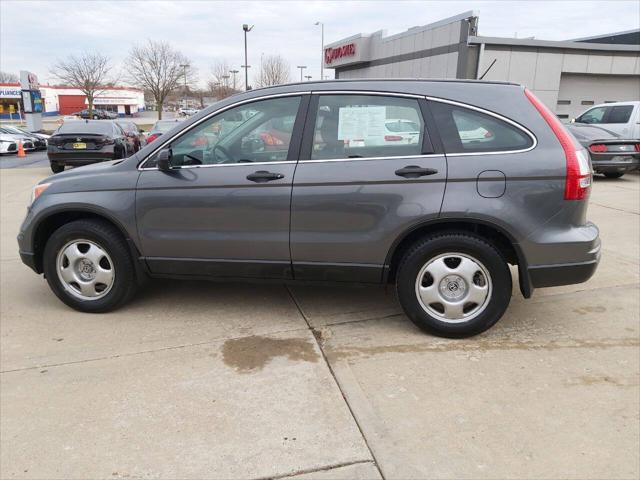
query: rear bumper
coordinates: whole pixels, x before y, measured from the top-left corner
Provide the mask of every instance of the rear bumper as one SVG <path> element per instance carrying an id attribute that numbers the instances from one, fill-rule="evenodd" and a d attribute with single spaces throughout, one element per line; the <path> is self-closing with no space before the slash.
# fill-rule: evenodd
<path id="1" fill-rule="evenodd" d="M 581 260 L 568 263 L 561 263 L 530 265 L 526 268 L 530 281 L 530 285 L 534 288 L 541 288 L 582 283 L 590 279 L 595 272 L 599 263 L 601 255 L 601 243 L 598 233 L 597 228 L 591 224 L 595 230 L 595 237 L 591 238 L 585 238 L 580 242 L 573 242 L 572 249 L 581 251 Z M 567 247 L 565 245 L 561 246 L 557 246 L 561 248 Z M 545 248 L 554 248 L 549 245 Z"/>
<path id="2" fill-rule="evenodd" d="M 596 271 L 599 261 L 599 257 L 595 260 L 581 263 L 541 266 L 530 267 L 528 270 L 532 286 L 535 288 L 549 287 L 582 283 L 590 279 Z"/>
<path id="3" fill-rule="evenodd" d="M 640 168 L 640 158 L 633 157 L 630 161 L 622 162 L 617 162 L 605 160 L 592 160 L 592 167 L 594 171 L 598 173 L 619 172 L 627 172 L 636 170 Z"/>
<path id="4" fill-rule="evenodd" d="M 49 152 L 48 157 L 51 164 L 60 164 L 76 166 L 85 165 L 114 159 L 114 151 L 106 151 L 104 152 L 100 151 L 98 152 L 66 153 L 53 153 Z"/>

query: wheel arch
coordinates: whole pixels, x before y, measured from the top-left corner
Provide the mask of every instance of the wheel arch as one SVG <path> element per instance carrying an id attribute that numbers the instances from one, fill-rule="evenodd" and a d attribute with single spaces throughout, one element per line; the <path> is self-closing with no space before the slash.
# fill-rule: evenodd
<path id="1" fill-rule="evenodd" d="M 508 263 L 518 266 L 520 290 L 525 298 L 530 298 L 533 292 L 533 288 L 528 273 L 526 260 L 520 246 L 513 235 L 503 228 L 495 224 L 484 220 L 468 218 L 447 218 L 432 220 L 414 225 L 403 232 L 392 245 L 385 260 L 383 276 L 383 283 L 393 283 L 401 259 L 405 252 L 419 239 L 432 234 L 446 232 L 466 232 L 473 233 L 484 238 L 492 243 L 505 257 Z"/>
<path id="2" fill-rule="evenodd" d="M 44 248 L 48 239 L 54 231 L 69 222 L 81 219 L 93 219 L 102 221 L 107 223 L 114 227 L 122 236 L 126 241 L 133 259 L 136 260 L 140 257 L 140 253 L 135 243 L 124 226 L 110 215 L 108 213 L 88 207 L 76 207 L 72 208 L 57 210 L 49 212 L 39 220 L 33 230 L 32 245 L 34 256 L 34 265 L 37 272 L 42 274 L 43 270 L 43 258 Z"/>

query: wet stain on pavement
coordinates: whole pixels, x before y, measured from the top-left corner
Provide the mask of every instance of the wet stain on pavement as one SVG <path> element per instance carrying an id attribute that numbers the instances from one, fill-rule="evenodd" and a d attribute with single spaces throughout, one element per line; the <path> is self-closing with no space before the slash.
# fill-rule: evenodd
<path id="1" fill-rule="evenodd" d="M 477 352 L 497 350 L 550 350 L 584 348 L 599 349 L 618 347 L 640 347 L 640 340 L 636 338 L 620 338 L 618 339 L 604 339 L 596 341 L 584 340 L 568 340 L 564 341 L 556 340 L 546 342 L 516 341 L 503 339 L 487 340 L 476 339 L 470 342 L 456 341 L 448 341 L 407 345 L 406 344 L 360 347 L 356 346 L 330 347 L 324 351 L 330 360 L 337 360 L 355 357 L 362 357 L 366 358 L 377 355 L 389 353 L 451 352 L 459 351 L 468 352 Z"/>
<path id="2" fill-rule="evenodd" d="M 223 360 L 226 365 L 241 373 L 249 373 L 263 369 L 266 364 L 276 357 L 286 357 L 292 361 L 300 361 L 315 362 L 319 361 L 319 355 L 311 342 L 303 338 L 286 338 L 282 339 L 259 336 L 250 336 L 241 338 L 227 340 L 222 347 Z"/>
<path id="3" fill-rule="evenodd" d="M 585 306 L 583 307 L 577 308 L 573 310 L 573 312 L 582 315 L 586 315 L 590 313 L 602 313 L 606 312 L 606 308 L 602 306 Z"/>

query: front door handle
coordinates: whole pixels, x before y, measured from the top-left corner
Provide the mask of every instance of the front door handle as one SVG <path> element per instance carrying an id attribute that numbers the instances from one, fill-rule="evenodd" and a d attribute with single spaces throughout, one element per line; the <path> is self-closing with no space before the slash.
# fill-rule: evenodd
<path id="1" fill-rule="evenodd" d="M 438 173 L 438 169 L 428 168 L 424 168 L 414 165 L 410 165 L 403 168 L 396 170 L 394 174 L 407 178 L 418 178 L 422 176 L 433 175 Z"/>
<path id="2" fill-rule="evenodd" d="M 249 180 L 258 183 L 263 183 L 284 178 L 284 175 L 279 173 L 274 173 L 266 171 L 260 170 L 246 176 L 247 180 Z"/>

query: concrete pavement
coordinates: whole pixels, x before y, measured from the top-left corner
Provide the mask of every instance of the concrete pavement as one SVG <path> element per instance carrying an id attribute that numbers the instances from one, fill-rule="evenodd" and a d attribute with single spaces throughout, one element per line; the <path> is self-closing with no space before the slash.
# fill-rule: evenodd
<path id="1" fill-rule="evenodd" d="M 600 226 L 604 249 L 602 263 L 594 278 L 585 284 L 538 290 L 532 300 L 524 300 L 516 290 L 507 314 L 493 329 L 475 338 L 455 341 L 426 336 L 403 316 L 390 287 L 349 288 L 164 281 L 153 283 L 125 308 L 106 315 L 86 315 L 69 309 L 56 299 L 43 280 L 19 262 L 15 238 L 33 183 L 50 173 L 44 168 L 1 170 L 0 181 L 0 478 L 281 478 L 289 476 L 307 479 L 441 478 L 638 478 L 640 472 L 639 376 L 640 372 L 640 176 L 630 174 L 617 181 L 596 179 L 588 217 Z"/>

